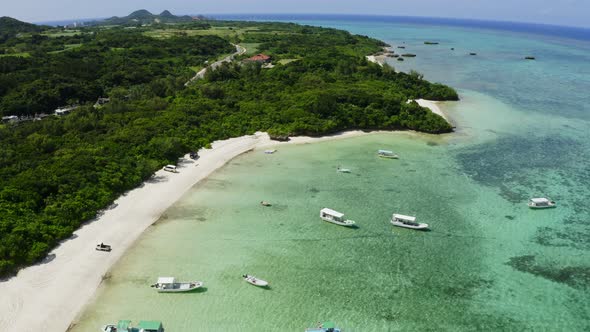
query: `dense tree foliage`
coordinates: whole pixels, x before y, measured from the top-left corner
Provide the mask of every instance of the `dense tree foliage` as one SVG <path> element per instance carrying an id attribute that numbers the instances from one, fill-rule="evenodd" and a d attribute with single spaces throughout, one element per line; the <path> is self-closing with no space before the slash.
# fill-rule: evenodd
<path id="1" fill-rule="evenodd" d="M 184 82 L 195 73 L 187 68 L 212 57 L 231 52 L 234 47 L 217 36 L 180 36 L 169 38 L 151 38 L 146 36 L 146 29 L 91 29 L 72 36 L 60 37 L 63 45 L 76 40 L 82 46 L 62 52 L 47 51 L 58 37 L 44 38 L 31 35 L 12 38 L 0 46 L 19 44 L 32 50 L 31 57 L 0 57 L 0 104 L 7 114 L 29 114 L 48 111 L 67 103 L 76 102 L 83 105 L 70 115 L 0 127 L 0 275 L 5 275 L 42 258 L 60 241 L 70 236 L 81 223 L 94 217 L 122 193 L 139 185 L 164 164 L 173 163 L 184 153 L 205 146 L 215 140 L 267 130 L 274 135 L 319 135 L 345 129 L 413 129 L 434 133 L 450 131 L 452 127 L 440 117 L 408 100 L 418 98 L 445 100 L 458 99 L 454 90 L 442 85 L 429 83 L 416 73 L 398 73 L 388 66 L 382 67 L 366 61 L 365 55 L 381 50 L 382 42 L 342 31 L 289 24 L 212 22 L 220 27 L 234 23 L 237 28 L 253 28 L 239 36 L 241 42 L 259 43 L 259 50 L 275 58 L 275 68 L 263 68 L 259 63 L 235 62 L 207 72 L 205 78 L 185 88 Z M 95 98 L 107 94 L 112 101 L 98 110 L 91 106 Z M 41 40 L 35 46 L 33 38 Z"/>

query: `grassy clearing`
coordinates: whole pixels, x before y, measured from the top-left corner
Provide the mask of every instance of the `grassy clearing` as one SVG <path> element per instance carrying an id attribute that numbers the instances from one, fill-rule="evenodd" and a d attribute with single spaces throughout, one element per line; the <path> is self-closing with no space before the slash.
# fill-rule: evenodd
<path id="1" fill-rule="evenodd" d="M 246 55 L 254 55 L 258 53 L 260 43 L 240 43 L 239 45 L 245 48 L 246 48 Z"/>
<path id="2" fill-rule="evenodd" d="M 43 35 L 53 38 L 62 37 L 73 36 L 81 34 L 81 31 L 79 30 L 67 30 L 63 31 L 52 31 L 44 32 Z"/>
<path id="3" fill-rule="evenodd" d="M 0 57 L 8 57 L 12 56 L 19 57 L 30 57 L 30 53 L 26 52 L 20 52 L 20 53 L 2 54 L 0 54 Z"/>
<path id="4" fill-rule="evenodd" d="M 66 44 L 65 46 L 64 44 L 64 48 L 65 49 L 56 51 L 48 52 L 50 54 L 54 54 L 63 52 L 71 50 L 77 48 L 81 47 L 84 44 Z"/>
<path id="5" fill-rule="evenodd" d="M 282 59 L 277 62 L 280 64 L 285 65 L 292 62 L 301 60 L 299 59 Z"/>

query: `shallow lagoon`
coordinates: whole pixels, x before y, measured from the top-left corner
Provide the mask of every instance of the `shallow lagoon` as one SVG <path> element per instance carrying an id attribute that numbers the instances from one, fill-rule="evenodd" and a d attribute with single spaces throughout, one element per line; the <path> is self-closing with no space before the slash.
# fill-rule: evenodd
<path id="1" fill-rule="evenodd" d="M 590 115 L 583 91 L 589 91 L 587 43 L 467 29 L 355 22 L 331 24 L 415 48 L 418 57 L 399 66 L 402 70 L 417 69 L 430 78 L 461 88 L 462 102 L 443 105 L 459 129 L 453 135 L 436 136 L 411 133 L 374 134 L 350 139 L 282 148 L 272 156 L 256 151 L 237 158 L 196 187 L 150 228 L 105 279 L 95 302 L 90 305 L 73 331 L 93 331 L 103 324 L 121 319 L 161 319 L 168 331 L 277 330 L 300 331 L 320 320 L 333 320 L 348 331 L 445 330 L 587 330 L 590 326 L 590 211 L 586 203 L 590 198 Z M 148 286 L 164 274 L 205 281 L 205 291 L 191 294 L 158 294 Z M 392 212 L 414 215 L 431 225 L 432 232 L 420 232 L 392 227 L 388 222 Z M 358 222 L 359 229 L 348 229 L 320 221 L 318 214 L 321 207 L 332 207 Z M 441 57 L 441 47 L 421 44 L 427 39 L 478 51 L 481 57 L 467 60 L 458 55 Z M 526 206 L 527 198 L 546 195 L 558 201 L 559 208 L 547 211 L 530 211 Z M 269 291 L 249 286 L 239 277 L 248 272 L 272 282 Z M 381 148 L 395 150 L 402 158 L 398 160 L 381 160 L 374 153 Z M 516 55 L 533 52 L 544 60 L 524 63 Z M 505 48 L 516 54 L 513 60 L 503 59 Z M 338 165 L 352 170 L 351 174 L 336 173 Z M 274 203 L 269 209 L 259 205 L 261 199 Z M 314 22 L 327 27 L 330 22 Z"/>

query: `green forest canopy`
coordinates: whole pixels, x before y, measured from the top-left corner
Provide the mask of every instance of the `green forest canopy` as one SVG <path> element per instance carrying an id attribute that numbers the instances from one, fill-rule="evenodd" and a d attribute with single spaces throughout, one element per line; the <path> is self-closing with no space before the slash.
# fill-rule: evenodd
<path id="1" fill-rule="evenodd" d="M 443 118 L 414 103 L 406 103 L 411 99 L 456 100 L 458 96 L 454 90 L 446 86 L 427 82 L 418 73 L 406 74 L 368 62 L 364 56 L 381 50 L 384 44 L 377 40 L 339 30 L 279 23 L 202 22 L 132 28 L 112 27 L 83 28 L 74 33 L 56 29 L 23 33 L 8 37 L 0 43 L 0 55 L 29 53 L 30 57 L 0 56 L 0 109 L 3 115 L 30 115 L 50 112 L 57 107 L 75 103 L 82 106 L 70 115 L 0 127 L 0 275 L 7 275 L 44 257 L 59 241 L 69 237 L 83 222 L 96 217 L 98 211 L 107 207 L 122 193 L 138 186 L 164 164 L 173 163 L 186 152 L 206 146 L 213 141 L 252 133 L 261 129 L 275 136 L 303 135 L 321 135 L 347 129 L 413 129 L 434 134 L 453 130 Z M 207 72 L 206 77 L 186 87 L 185 83 L 195 74 L 190 67 L 203 67 L 205 63 L 233 52 L 234 48 L 229 42 L 256 44 L 259 51 L 272 56 L 275 68 L 263 69 L 260 64 L 235 62 Z M 98 109 L 91 106 L 99 96 L 109 96 L 111 102 Z M 211 29 L 212 35 L 191 34 L 192 29 Z M 171 30 L 175 33 L 154 37 L 154 30 Z M 228 28 L 240 32 L 227 34 Z M 225 30 L 223 35 L 212 32 Z"/>

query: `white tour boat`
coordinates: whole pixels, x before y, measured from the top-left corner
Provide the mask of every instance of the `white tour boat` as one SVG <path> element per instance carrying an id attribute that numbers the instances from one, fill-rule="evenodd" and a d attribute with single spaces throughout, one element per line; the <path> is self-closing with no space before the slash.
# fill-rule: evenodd
<path id="1" fill-rule="evenodd" d="M 245 274 L 246 275 L 242 275 L 243 279 L 247 282 L 255 286 L 262 287 L 266 287 L 270 284 L 266 281 L 255 277 L 254 276 Z"/>
<path id="2" fill-rule="evenodd" d="M 323 208 L 320 212 L 320 218 L 325 221 L 339 225 L 349 227 L 355 225 L 355 221 L 349 220 L 344 219 L 344 214 L 341 213 L 328 208 Z"/>
<path id="3" fill-rule="evenodd" d="M 392 217 L 391 221 L 392 225 L 400 227 L 409 228 L 411 229 L 422 230 L 428 229 L 428 224 L 415 222 L 416 218 L 417 217 L 403 215 L 399 214 L 393 214 Z"/>
<path id="4" fill-rule="evenodd" d="M 339 167 L 337 168 L 337 172 L 342 173 L 351 173 L 351 170 L 347 168 L 343 168 Z"/>
<path id="5" fill-rule="evenodd" d="M 161 293 L 167 293 L 186 292 L 194 290 L 199 288 L 203 286 L 203 282 L 198 281 L 186 282 L 176 282 L 174 277 L 159 277 L 157 283 L 151 286 Z"/>
<path id="6" fill-rule="evenodd" d="M 336 326 L 333 322 L 328 321 L 323 323 L 319 322 L 318 323 L 317 327 L 308 328 L 304 331 L 309 332 L 341 332 L 342 330 Z"/>
<path id="7" fill-rule="evenodd" d="M 267 154 L 273 154 L 278 151 L 275 149 L 271 149 L 269 150 L 265 150 L 264 153 Z"/>
<path id="8" fill-rule="evenodd" d="M 528 203 L 528 206 L 533 209 L 539 209 L 552 208 L 556 207 L 556 203 L 553 201 L 547 198 L 531 198 Z"/>
<path id="9" fill-rule="evenodd" d="M 394 159 L 398 159 L 400 157 L 392 151 L 388 150 L 378 150 L 378 156 L 382 158 Z"/>
<path id="10" fill-rule="evenodd" d="M 116 324 L 108 324 L 103 326 L 100 330 L 102 332 L 164 332 L 163 324 L 159 321 L 141 321 L 135 326 L 132 325 L 130 320 L 121 320 Z"/>

